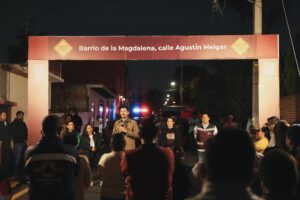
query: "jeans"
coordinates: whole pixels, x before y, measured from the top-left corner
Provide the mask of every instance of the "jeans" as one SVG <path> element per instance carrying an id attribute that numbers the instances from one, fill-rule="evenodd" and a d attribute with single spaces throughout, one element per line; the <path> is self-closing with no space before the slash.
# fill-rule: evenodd
<path id="1" fill-rule="evenodd" d="M 15 166 L 18 166 L 25 151 L 25 145 L 26 147 L 25 143 L 14 143 L 14 160 Z"/>
<path id="2" fill-rule="evenodd" d="M 14 143 L 14 159 L 15 169 L 17 173 L 18 178 L 23 179 L 24 177 L 24 155 L 26 148 L 26 144 L 24 143 Z"/>

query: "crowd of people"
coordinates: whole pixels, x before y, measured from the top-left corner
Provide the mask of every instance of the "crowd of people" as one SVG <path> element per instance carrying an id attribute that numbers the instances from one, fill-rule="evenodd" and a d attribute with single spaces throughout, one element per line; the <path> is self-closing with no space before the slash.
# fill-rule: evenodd
<path id="1" fill-rule="evenodd" d="M 42 137 L 38 144 L 27 148 L 27 128 L 23 120 L 24 112 L 17 112 L 16 118 L 10 125 L 6 123 L 6 117 L 5 112 L 1 112 L 0 118 L 1 162 L 1 180 L 16 175 L 22 184 L 29 180 L 29 199 L 79 199 L 84 199 L 84 190 L 93 185 L 92 176 L 95 168 L 100 180 L 101 193 L 99 199 L 104 200 L 161 200 L 176 200 L 188 198 L 192 200 L 231 199 L 243 199 L 292 200 L 300 198 L 299 170 L 300 166 L 300 125 L 296 122 L 291 124 L 274 116 L 268 118 L 266 123 L 260 129 L 248 123 L 244 129 L 238 128 L 238 124 L 233 115 L 229 115 L 221 127 L 210 123 L 209 113 L 192 113 L 192 117 L 185 123 L 179 119 L 172 116 L 143 119 L 140 125 L 129 117 L 129 110 L 125 105 L 119 108 L 120 119 L 115 121 L 109 137 L 96 133 L 93 124 L 86 124 L 81 132 L 82 121 L 75 119 L 73 114 L 65 116 L 64 120 L 56 115 L 50 115 L 45 118 L 42 125 Z M 192 166 L 185 165 L 190 154 L 195 155 L 196 161 Z"/>

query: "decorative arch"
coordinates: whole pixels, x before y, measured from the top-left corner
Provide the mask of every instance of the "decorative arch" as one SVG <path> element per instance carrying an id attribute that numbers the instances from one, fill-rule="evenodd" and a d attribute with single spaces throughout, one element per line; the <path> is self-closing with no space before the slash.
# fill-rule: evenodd
<path id="1" fill-rule="evenodd" d="M 203 36 L 194 35 L 196 36 L 33 36 L 29 37 L 28 54 L 28 113 L 29 143 L 34 143 L 39 140 L 42 120 L 48 113 L 49 96 L 48 95 L 49 83 L 48 79 L 49 75 L 49 60 L 230 60 L 252 59 L 258 60 L 259 66 L 258 73 L 257 88 L 258 102 L 253 111 L 253 117 L 257 119 L 262 126 L 268 116 L 279 116 L 279 35 L 225 35 Z"/>

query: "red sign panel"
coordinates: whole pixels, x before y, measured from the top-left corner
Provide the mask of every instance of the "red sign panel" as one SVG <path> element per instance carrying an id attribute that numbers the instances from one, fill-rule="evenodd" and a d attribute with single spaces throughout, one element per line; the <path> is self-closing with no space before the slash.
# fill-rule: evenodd
<path id="1" fill-rule="evenodd" d="M 230 35 L 222 36 L 214 35 L 212 36 L 48 36 L 33 36 L 29 37 L 29 48 L 28 59 L 31 60 L 194 60 L 217 59 L 261 59 L 278 58 L 279 54 L 278 35 Z"/>

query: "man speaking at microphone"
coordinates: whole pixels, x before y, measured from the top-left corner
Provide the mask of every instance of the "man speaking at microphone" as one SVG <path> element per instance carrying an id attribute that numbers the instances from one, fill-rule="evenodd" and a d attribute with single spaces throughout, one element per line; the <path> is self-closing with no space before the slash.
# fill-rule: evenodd
<path id="1" fill-rule="evenodd" d="M 125 150 L 130 150 L 135 148 L 135 141 L 139 139 L 139 128 L 137 122 L 132 119 L 131 119 L 128 117 L 129 113 L 128 109 L 126 106 L 122 105 L 119 108 L 119 112 L 121 119 L 120 119 L 115 122 L 112 134 L 123 134 L 126 142 Z"/>

